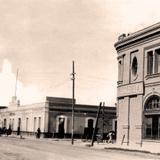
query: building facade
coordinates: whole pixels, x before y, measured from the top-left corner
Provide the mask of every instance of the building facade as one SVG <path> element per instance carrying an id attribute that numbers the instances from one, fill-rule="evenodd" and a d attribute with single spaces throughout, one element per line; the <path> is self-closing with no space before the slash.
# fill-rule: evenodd
<path id="1" fill-rule="evenodd" d="M 148 144 L 159 145 L 160 147 L 160 143 L 154 143 L 160 141 L 160 23 L 159 23 L 131 34 L 123 34 L 119 37 L 117 42 L 115 44 L 115 48 L 119 57 L 117 57 L 118 63 L 117 102 L 117 143 L 121 145 L 140 146 L 147 146 Z"/>
<path id="2" fill-rule="evenodd" d="M 8 128 L 10 127 L 16 135 L 19 127 L 21 135 L 34 136 L 39 127 L 43 136 L 44 137 L 48 137 L 67 138 L 71 137 L 72 125 L 72 99 L 66 98 L 46 97 L 43 103 L 37 103 L 29 105 L 20 105 L 19 101 L 16 100 L 16 97 L 13 97 L 12 101 L 8 107 L 2 107 L 0 110 L 0 128 Z M 92 131 L 95 125 L 97 112 L 98 110 L 98 106 L 90 105 L 75 104 L 74 111 L 74 138 L 82 138 L 85 134 L 85 130 Z M 102 128 L 106 132 L 116 129 L 116 107 L 104 107 L 105 118 L 100 117 L 98 123 L 99 132 L 102 132 Z M 88 137 L 83 137 L 86 138 Z"/>

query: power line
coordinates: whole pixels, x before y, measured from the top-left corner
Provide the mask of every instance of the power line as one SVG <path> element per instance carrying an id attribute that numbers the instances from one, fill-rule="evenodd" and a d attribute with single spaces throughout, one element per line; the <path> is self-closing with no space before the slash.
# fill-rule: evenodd
<path id="1" fill-rule="evenodd" d="M 68 78 L 66 79 L 60 83 L 56 84 L 57 85 L 54 85 L 53 89 L 63 86 L 63 85 L 67 83 L 65 82 L 68 82 Z"/>

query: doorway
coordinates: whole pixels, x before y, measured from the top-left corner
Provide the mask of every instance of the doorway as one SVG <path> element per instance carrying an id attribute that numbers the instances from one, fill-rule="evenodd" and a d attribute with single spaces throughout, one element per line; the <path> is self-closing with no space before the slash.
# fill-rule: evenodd
<path id="1" fill-rule="evenodd" d="M 58 130 L 59 138 L 64 138 L 64 130 L 65 118 L 59 117 L 59 123 Z"/>

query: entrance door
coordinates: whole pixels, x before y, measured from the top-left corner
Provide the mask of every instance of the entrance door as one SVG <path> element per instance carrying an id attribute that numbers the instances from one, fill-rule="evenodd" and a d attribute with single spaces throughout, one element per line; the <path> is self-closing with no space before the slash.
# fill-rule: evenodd
<path id="1" fill-rule="evenodd" d="M 88 122 L 88 128 L 93 128 L 93 119 L 89 119 Z"/>
<path id="2" fill-rule="evenodd" d="M 59 134 L 59 138 L 64 138 L 64 128 L 65 118 L 61 118 L 60 116 L 59 120 L 59 124 L 58 128 Z"/>
<path id="3" fill-rule="evenodd" d="M 115 138 L 116 140 L 117 132 L 117 121 L 115 121 Z"/>

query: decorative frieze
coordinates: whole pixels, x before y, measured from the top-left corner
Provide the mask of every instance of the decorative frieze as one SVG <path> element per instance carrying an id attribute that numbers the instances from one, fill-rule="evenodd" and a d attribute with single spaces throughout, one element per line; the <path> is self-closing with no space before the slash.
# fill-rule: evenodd
<path id="1" fill-rule="evenodd" d="M 123 85 L 118 87 L 118 90 L 117 95 L 118 93 L 117 97 L 122 97 L 129 96 L 133 95 L 131 96 L 136 95 L 143 94 L 144 91 L 143 86 L 143 82 L 138 82 L 140 83 L 134 83 L 126 85 Z"/>

